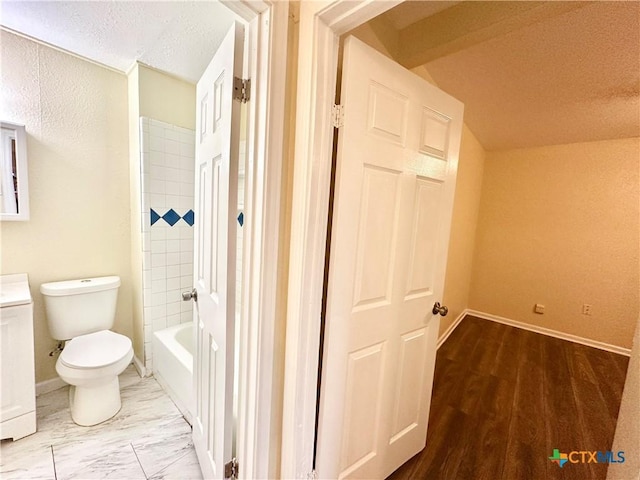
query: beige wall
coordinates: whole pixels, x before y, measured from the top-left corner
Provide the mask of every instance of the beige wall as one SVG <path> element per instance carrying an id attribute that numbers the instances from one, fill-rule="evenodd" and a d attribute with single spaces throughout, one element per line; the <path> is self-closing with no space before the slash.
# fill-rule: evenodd
<path id="1" fill-rule="evenodd" d="M 55 357 L 48 356 L 56 343 L 49 335 L 39 285 L 44 282 L 104 275 L 119 275 L 122 280 L 119 296 L 115 330 L 132 337 L 131 304 L 131 284 L 128 171 L 127 80 L 125 76 L 59 51 L 4 31 L 0 34 L 1 56 L 1 107 L 3 120 L 26 124 L 31 217 L 28 222 L 4 222 L 0 223 L 2 274 L 28 273 L 34 302 L 36 382 L 55 378 Z"/>
<path id="2" fill-rule="evenodd" d="M 488 154 L 486 159 L 469 307 L 480 311 L 614 345 L 629 348 L 638 314 L 639 294 L 638 252 L 639 236 L 639 177 L 640 139 L 636 138 L 517 150 Z M 533 313 L 534 303 L 544 304 L 547 308 L 543 316 Z M 584 302 L 593 305 L 593 314 L 587 317 L 581 313 Z"/>
<path id="3" fill-rule="evenodd" d="M 139 71 L 139 100 L 140 116 L 151 118 L 185 128 L 195 130 L 196 115 L 195 110 L 195 103 L 196 89 L 195 85 L 141 64 L 137 67 Z"/>
<path id="4" fill-rule="evenodd" d="M 440 327 L 440 336 L 444 333 L 464 310 L 468 308 L 471 282 L 473 257 L 485 159 L 485 152 L 482 146 L 470 130 L 464 125 L 462 135 L 457 180 L 454 201 L 451 231 L 448 254 L 443 302 L 449 309 L 449 316 L 441 318 Z"/>
<path id="5" fill-rule="evenodd" d="M 130 229 L 132 233 L 131 237 L 130 254 L 132 269 L 132 319 L 134 351 L 137 358 L 143 363 L 145 358 L 144 349 L 143 288 L 142 281 L 141 190 L 141 170 L 139 120 L 141 116 L 158 120 L 178 126 L 195 130 L 195 85 L 141 64 L 135 64 L 128 75 L 129 106 L 128 104 L 129 154 L 131 213 Z"/>

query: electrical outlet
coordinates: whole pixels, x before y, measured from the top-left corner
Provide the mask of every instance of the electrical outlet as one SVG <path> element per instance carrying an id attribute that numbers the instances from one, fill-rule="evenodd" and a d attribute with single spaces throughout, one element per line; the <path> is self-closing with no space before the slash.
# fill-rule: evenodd
<path id="1" fill-rule="evenodd" d="M 582 309 L 582 314 L 585 315 L 592 315 L 592 305 L 588 304 L 583 304 Z"/>
<path id="2" fill-rule="evenodd" d="M 541 304 L 535 304 L 534 311 L 535 313 L 540 314 L 544 314 L 545 308 L 545 306 Z"/>

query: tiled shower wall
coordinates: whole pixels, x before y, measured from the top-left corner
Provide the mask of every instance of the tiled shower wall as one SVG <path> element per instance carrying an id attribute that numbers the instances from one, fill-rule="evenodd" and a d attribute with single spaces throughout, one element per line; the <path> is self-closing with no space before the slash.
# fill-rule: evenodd
<path id="1" fill-rule="evenodd" d="M 192 289 L 193 277 L 193 252 L 195 136 L 194 131 L 151 119 L 140 117 L 142 198 L 142 225 L 144 317 L 144 335 L 145 367 L 152 372 L 152 344 L 153 332 L 178 324 L 192 321 L 192 302 L 181 302 L 181 292 Z"/>

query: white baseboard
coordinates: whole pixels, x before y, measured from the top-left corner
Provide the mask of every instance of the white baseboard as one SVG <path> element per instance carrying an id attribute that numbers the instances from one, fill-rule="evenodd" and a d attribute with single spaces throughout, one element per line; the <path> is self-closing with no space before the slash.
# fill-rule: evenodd
<path id="1" fill-rule="evenodd" d="M 137 371 L 141 378 L 147 376 L 147 370 L 143 363 L 138 357 L 134 355 L 133 359 L 133 363 Z"/>
<path id="2" fill-rule="evenodd" d="M 630 356 L 631 350 L 626 348 L 601 342 L 554 330 L 529 324 L 487 313 L 469 309 L 466 309 L 464 313 L 469 315 L 507 325 L 541 334 L 568 341 L 626 356 Z"/>
<path id="3" fill-rule="evenodd" d="M 437 349 L 439 349 L 458 326 L 462 320 L 468 313 L 468 309 L 464 309 L 460 314 L 447 329 L 439 338 L 437 344 Z"/>
<path id="4" fill-rule="evenodd" d="M 55 377 L 55 378 L 41 382 L 36 384 L 36 396 L 40 396 L 40 395 L 48 393 L 61 388 L 67 385 L 60 377 Z"/>

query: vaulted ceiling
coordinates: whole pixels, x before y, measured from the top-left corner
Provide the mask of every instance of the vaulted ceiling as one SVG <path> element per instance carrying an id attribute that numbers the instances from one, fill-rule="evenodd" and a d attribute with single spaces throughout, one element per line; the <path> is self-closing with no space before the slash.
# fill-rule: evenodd
<path id="1" fill-rule="evenodd" d="M 446 2 L 410 1 L 399 5 L 368 24 L 391 57 L 407 68 L 424 67 L 439 87 L 465 103 L 465 121 L 487 150 L 496 150 L 640 136 L 640 1 L 604 2 L 521 2 L 517 1 L 489 2 L 480 1 Z"/>
<path id="2" fill-rule="evenodd" d="M 640 136 L 640 1 L 550 1 L 407 1 L 367 24 L 394 59 L 408 68 L 425 68 L 438 86 L 465 103 L 465 121 L 487 150 L 493 150 Z M 1 0 L 0 5 L 0 23 L 5 27 L 94 60 L 124 72 L 137 60 L 192 82 L 197 80 L 215 51 L 233 16 L 217 2 L 179 1 L 120 1 L 98 2 Z"/>

